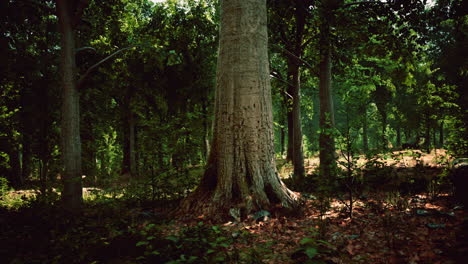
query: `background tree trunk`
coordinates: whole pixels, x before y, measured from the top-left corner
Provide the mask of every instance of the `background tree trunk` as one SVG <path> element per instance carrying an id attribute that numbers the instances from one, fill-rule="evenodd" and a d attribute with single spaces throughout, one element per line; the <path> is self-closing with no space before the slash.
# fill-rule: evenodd
<path id="1" fill-rule="evenodd" d="M 62 199 L 66 208 L 73 211 L 79 210 L 82 205 L 82 186 L 81 175 L 82 177 L 80 130 L 79 95 L 75 81 L 75 39 L 74 29 L 72 23 L 73 15 L 72 6 L 74 1 L 61 0 L 57 0 L 57 12 L 59 20 L 59 27 L 61 35 L 61 56 L 62 88 L 62 111 L 61 128 L 62 156 L 64 167 L 63 173 L 64 189 L 62 193 Z"/>
<path id="2" fill-rule="evenodd" d="M 332 93 L 332 75 L 331 70 L 332 66 L 331 57 L 331 52 L 330 27 L 329 22 L 332 15 L 330 10 L 323 6 L 320 30 L 320 54 L 319 77 L 320 118 L 320 130 L 319 145 L 320 151 L 319 155 L 320 161 L 320 172 L 322 177 L 330 181 L 334 181 L 335 175 L 336 159 L 334 138 L 333 131 L 335 121 L 334 120 L 334 115 Z"/>
<path id="3" fill-rule="evenodd" d="M 288 71 L 288 92 L 292 97 L 292 105 L 291 109 L 288 109 L 288 157 L 292 162 L 294 169 L 293 177 L 296 182 L 301 182 L 305 176 L 304 161 L 303 146 L 302 137 L 303 137 L 301 124 L 302 124 L 301 118 L 300 77 L 300 67 L 301 63 L 300 59 L 303 53 L 303 43 L 305 24 L 305 16 L 306 9 L 304 0 L 295 1 L 295 32 L 293 42 L 288 45 L 288 51 L 292 53 L 287 55 Z"/>
<path id="4" fill-rule="evenodd" d="M 207 216 L 216 220 L 225 219 L 233 210 L 244 216 L 257 210 L 266 209 L 273 203 L 279 203 L 288 208 L 296 206 L 296 195 L 283 184 L 276 171 L 274 150 L 271 93 L 267 47 L 267 17 L 265 0 L 221 0 L 221 19 L 219 53 L 217 68 L 217 81 L 215 101 L 215 116 L 212 146 L 205 174 L 197 190 L 181 203 L 180 212 Z"/>
<path id="5" fill-rule="evenodd" d="M 363 118 L 363 150 L 366 154 L 367 153 L 369 149 L 368 138 L 368 125 L 367 110 L 365 106 L 363 110 L 364 111 Z"/>
<path id="6" fill-rule="evenodd" d="M 292 65 L 290 73 L 292 78 L 292 85 L 291 94 L 293 98 L 292 115 L 292 131 L 288 131 L 293 135 L 291 137 L 293 141 L 292 144 L 292 161 L 294 169 L 293 177 L 296 182 L 301 182 L 305 176 L 304 161 L 303 149 L 302 138 L 302 133 L 300 107 L 300 76 L 299 65 Z"/>

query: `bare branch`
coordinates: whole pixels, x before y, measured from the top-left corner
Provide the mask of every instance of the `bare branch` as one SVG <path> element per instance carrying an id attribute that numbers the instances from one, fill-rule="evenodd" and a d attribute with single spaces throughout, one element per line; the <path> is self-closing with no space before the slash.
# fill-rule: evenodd
<path id="1" fill-rule="evenodd" d="M 88 69 L 80 79 L 78 82 L 77 87 L 79 89 L 81 88 L 87 76 L 96 68 L 100 65 L 105 62 L 111 58 L 124 51 L 135 47 L 137 46 L 132 46 L 124 48 L 118 50 L 100 61 L 93 65 L 89 68 Z"/>
<path id="2" fill-rule="evenodd" d="M 96 53 L 96 49 L 92 47 L 83 47 L 76 49 L 75 53 L 77 53 L 81 51 L 88 50 L 90 50 L 94 52 L 95 53 Z"/>
<path id="3" fill-rule="evenodd" d="M 355 5 L 373 4 L 386 5 L 390 4 L 386 2 L 374 1 L 364 1 L 360 2 L 354 2 L 343 5 L 341 8 L 345 8 Z"/>
<path id="4" fill-rule="evenodd" d="M 288 56 L 292 57 L 297 60 L 301 62 L 303 64 L 311 69 L 314 69 L 314 67 L 309 63 L 301 58 L 300 58 L 294 54 L 290 51 L 280 46 L 274 44 L 271 46 L 282 51 L 288 55 Z"/>

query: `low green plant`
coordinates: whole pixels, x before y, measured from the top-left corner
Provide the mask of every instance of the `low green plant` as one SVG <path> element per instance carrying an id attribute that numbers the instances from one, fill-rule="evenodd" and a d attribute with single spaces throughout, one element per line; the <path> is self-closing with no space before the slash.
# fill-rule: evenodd
<path id="1" fill-rule="evenodd" d="M 230 262 L 233 256 L 226 250 L 233 242 L 233 238 L 225 235 L 219 226 L 209 226 L 201 222 L 196 225 L 183 229 L 180 234 L 162 237 L 159 229 L 156 225 L 152 224 L 146 226 L 140 232 L 142 239 L 136 243 L 136 247 L 141 247 L 144 253 L 135 260 L 145 263 L 169 263 L 173 264 L 178 263 L 223 263 Z"/>
<path id="2" fill-rule="evenodd" d="M 310 229 L 310 233 L 311 232 L 309 236 L 304 238 L 299 242 L 300 246 L 294 253 L 292 256 L 305 255 L 306 259 L 304 263 L 312 263 L 317 264 L 326 263 L 320 259 L 320 254 L 330 252 L 330 250 L 334 248 L 330 243 L 324 240 L 318 238 L 320 233 L 314 228 Z"/>
<path id="3" fill-rule="evenodd" d="M 9 190 L 8 181 L 6 178 L 0 177 L 0 198 L 2 198 L 8 191 Z"/>

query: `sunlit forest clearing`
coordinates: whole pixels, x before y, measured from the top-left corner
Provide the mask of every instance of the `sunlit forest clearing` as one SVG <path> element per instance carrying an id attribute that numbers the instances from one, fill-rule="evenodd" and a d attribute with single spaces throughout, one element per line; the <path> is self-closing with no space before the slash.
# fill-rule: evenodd
<path id="1" fill-rule="evenodd" d="M 457 0 L 414 1 L 290 0 L 1 0 L 0 6 L 0 263 L 94 263 L 287 263 L 466 264 L 468 252 L 468 147 L 467 42 L 468 26 L 467 1 Z"/>

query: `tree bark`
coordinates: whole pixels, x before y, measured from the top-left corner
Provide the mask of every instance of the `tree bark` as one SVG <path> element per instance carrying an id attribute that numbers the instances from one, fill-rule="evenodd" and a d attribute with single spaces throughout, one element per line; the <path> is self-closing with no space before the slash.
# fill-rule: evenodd
<path id="1" fill-rule="evenodd" d="M 122 111 L 123 111 L 122 115 L 123 131 L 123 154 L 121 175 L 128 174 L 132 176 L 136 176 L 136 144 L 135 121 L 135 115 L 132 110 L 131 104 L 131 100 L 133 93 L 130 88 L 127 94 L 123 100 Z"/>
<path id="2" fill-rule="evenodd" d="M 284 185 L 276 172 L 273 133 L 271 90 L 269 75 L 269 68 L 267 48 L 267 14 L 265 0 L 221 0 L 221 18 L 219 52 L 217 67 L 217 80 L 215 100 L 215 117 L 213 129 L 213 140 L 207 167 L 205 174 L 198 188 L 181 203 L 179 212 L 183 214 L 206 216 L 216 221 L 226 220 L 231 212 L 238 212 L 240 218 L 261 209 L 267 209 L 274 203 L 279 203 L 286 208 L 294 208 L 297 204 L 297 196 Z"/>
<path id="3" fill-rule="evenodd" d="M 369 149 L 368 138 L 368 124 L 367 111 L 366 107 L 364 107 L 363 122 L 363 150 L 366 154 L 367 153 Z"/>
<path id="4" fill-rule="evenodd" d="M 401 123 L 396 124 L 399 126 L 396 129 L 397 136 L 396 139 L 396 146 L 399 147 L 400 147 L 402 143 L 401 142 L 401 125 L 400 125 Z"/>
<path id="5" fill-rule="evenodd" d="M 439 133 L 439 141 L 438 148 L 443 148 L 444 144 L 444 122 L 442 121 L 440 122 Z"/>
<path id="6" fill-rule="evenodd" d="M 75 38 L 74 29 L 72 24 L 73 14 L 72 1 L 62 0 L 57 0 L 57 13 L 59 21 L 59 27 L 61 35 L 61 52 L 62 94 L 62 109 L 61 130 L 62 156 L 64 168 L 63 173 L 64 189 L 62 195 L 62 199 L 65 207 L 72 211 L 79 210 L 82 206 L 82 183 L 81 178 L 82 174 L 80 130 L 79 95 L 76 85 L 75 75 L 76 71 L 75 56 Z"/>
<path id="7" fill-rule="evenodd" d="M 296 182 L 301 182 L 304 178 L 305 174 L 302 136 L 300 96 L 300 66 L 302 62 L 300 61 L 303 51 L 303 43 L 305 24 L 305 15 L 306 9 L 304 0 L 295 1 L 295 33 L 293 42 L 288 45 L 288 50 L 293 54 L 288 54 L 287 64 L 288 62 L 288 92 L 292 97 L 292 105 L 291 109 L 288 108 L 288 160 L 292 161 L 294 169 L 293 177 Z"/>
<path id="8" fill-rule="evenodd" d="M 299 65 L 292 65 L 291 69 L 292 85 L 291 94 L 293 98 L 292 113 L 292 131 L 287 131 L 292 134 L 292 160 L 294 171 L 293 175 L 295 182 L 301 182 L 304 178 L 305 175 L 303 150 L 302 137 L 301 116 L 300 111 L 300 74 Z"/>
<path id="9" fill-rule="evenodd" d="M 335 125 L 332 94 L 332 73 L 330 29 L 329 21 L 332 15 L 330 10 L 323 7 L 321 20 L 320 33 L 320 53 L 319 76 L 319 87 L 320 109 L 320 130 L 319 145 L 320 151 L 319 155 L 320 161 L 320 173 L 323 178 L 330 182 L 334 181 L 336 170 L 336 158 L 334 136 L 332 131 Z"/>

